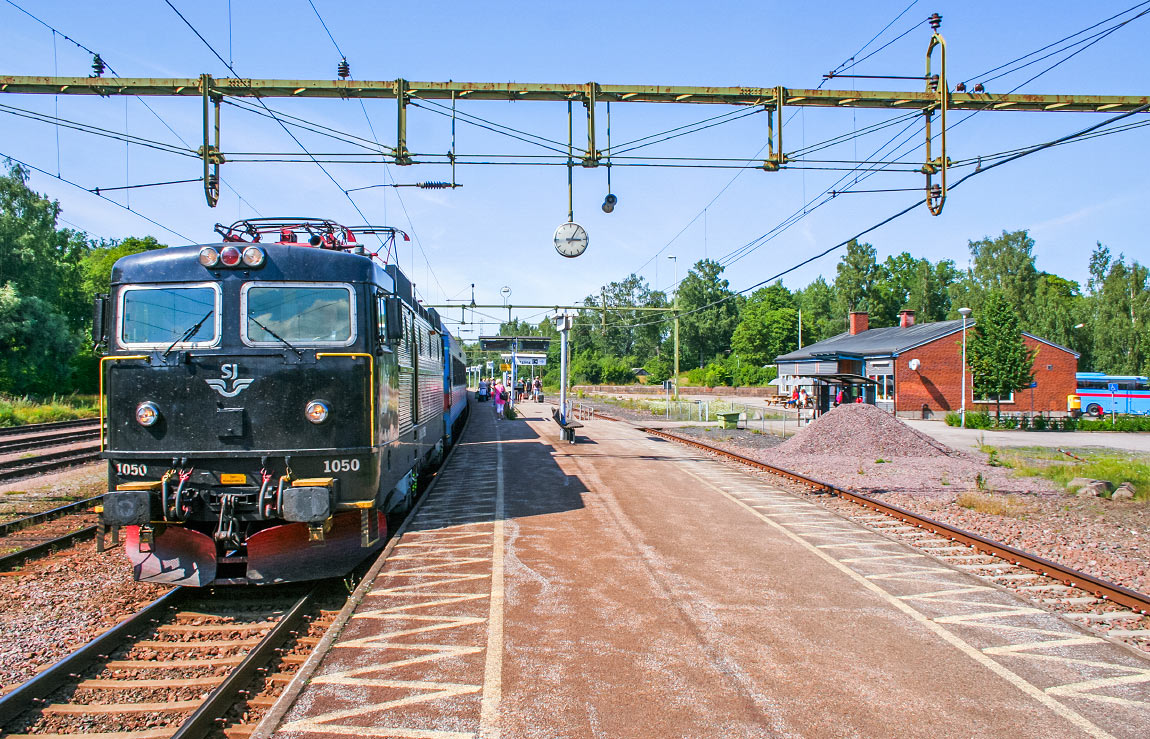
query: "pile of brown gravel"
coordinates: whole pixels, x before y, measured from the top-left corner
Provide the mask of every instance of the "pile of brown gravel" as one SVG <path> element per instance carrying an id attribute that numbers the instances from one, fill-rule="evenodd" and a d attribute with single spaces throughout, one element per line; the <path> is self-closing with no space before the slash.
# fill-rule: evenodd
<path id="1" fill-rule="evenodd" d="M 790 454 L 827 454 L 876 458 L 956 456 L 954 450 L 905 424 L 890 414 L 872 405 L 863 403 L 843 405 L 831 410 L 806 426 L 777 449 Z"/>

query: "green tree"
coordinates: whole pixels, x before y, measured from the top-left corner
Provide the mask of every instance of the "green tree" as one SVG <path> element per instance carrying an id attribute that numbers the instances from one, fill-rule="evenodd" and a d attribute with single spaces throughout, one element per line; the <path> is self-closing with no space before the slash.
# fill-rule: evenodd
<path id="1" fill-rule="evenodd" d="M 842 332 L 844 327 L 844 317 L 836 315 L 834 289 L 821 275 L 801 290 L 794 293 L 795 305 L 801 312 L 801 341 L 804 346 L 829 338 Z"/>
<path id="2" fill-rule="evenodd" d="M 755 291 L 746 302 L 741 313 L 740 321 L 733 334 L 731 343 L 732 350 L 747 363 L 759 367 L 774 362 L 775 357 L 797 349 L 798 314 L 791 294 L 779 281 L 769 286 Z"/>
<path id="3" fill-rule="evenodd" d="M 972 263 L 968 275 L 971 308 L 980 312 L 990 292 L 997 291 L 1013 305 L 1023 320 L 1029 322 L 1034 314 L 1034 298 L 1038 285 L 1039 275 L 1035 265 L 1033 250 L 1035 243 L 1026 230 L 1008 232 L 1004 230 L 1000 237 L 968 242 Z"/>
<path id="4" fill-rule="evenodd" d="M 70 328 L 65 317 L 55 310 L 43 299 L 33 296 L 22 296 L 12 282 L 0 286 L 0 389 L 13 394 L 49 394 L 68 388 L 71 374 L 70 360 L 76 352 L 79 343 L 77 332 Z"/>
<path id="5" fill-rule="evenodd" d="M 581 346 L 591 347 L 603 355 L 619 357 L 634 356 L 642 362 L 659 354 L 667 332 L 666 314 L 637 310 L 633 307 L 668 307 L 668 302 L 663 292 L 652 290 L 644 278 L 632 274 L 623 280 L 609 283 L 603 287 L 598 295 L 587 296 L 582 302 L 588 309 L 582 310 L 573 332 Z M 608 308 L 605 314 L 602 309 L 604 304 Z"/>
<path id="6" fill-rule="evenodd" d="M 1085 300 L 1081 294 L 1078 283 L 1049 273 L 1040 273 L 1033 301 L 1033 315 L 1027 324 L 1028 330 L 1035 335 L 1070 348 L 1080 353 L 1080 366 L 1089 366 L 1089 344 L 1087 331 L 1074 328 L 1087 320 Z"/>
<path id="7" fill-rule="evenodd" d="M 968 341 L 967 355 L 972 377 L 975 395 L 996 399 L 996 416 L 1001 416 L 1001 399 L 1030 385 L 1033 380 L 1033 364 L 1036 353 L 1028 348 L 1023 340 L 1018 315 L 1014 307 L 1002 293 L 992 289 L 986 295 L 973 332 Z"/>
<path id="8" fill-rule="evenodd" d="M 1135 261 L 1128 264 L 1122 254 L 1113 260 L 1108 249 L 1099 244 L 1091 256 L 1088 305 L 1087 310 L 1092 364 L 1092 369 L 1115 374 L 1150 374 L 1150 279 L 1147 268 Z"/>
<path id="9" fill-rule="evenodd" d="M 880 277 L 880 270 L 876 262 L 876 249 L 871 245 L 853 240 L 847 244 L 847 251 L 836 267 L 836 275 L 834 286 L 836 299 L 835 306 L 837 315 L 845 321 L 846 314 L 853 311 L 865 311 L 873 313 L 876 306 L 876 297 L 874 293 L 875 282 Z"/>
<path id="10" fill-rule="evenodd" d="M 679 309 L 681 313 L 680 324 L 680 340 L 682 355 L 688 365 L 697 361 L 701 367 L 711 358 L 730 347 L 731 337 L 738 323 L 742 298 L 729 289 L 729 282 L 721 277 L 724 268 L 717 262 L 705 258 L 696 263 L 680 283 L 678 293 Z"/>
<path id="11" fill-rule="evenodd" d="M 97 293 L 108 293 L 110 286 L 110 279 L 113 266 L 116 261 L 124 256 L 167 247 L 150 235 L 142 238 L 129 237 L 122 240 L 103 241 L 91 247 L 80 261 L 84 302 L 88 304 Z"/>
<path id="12" fill-rule="evenodd" d="M 949 312 L 950 303 L 948 289 L 957 278 L 958 274 L 952 261 L 947 260 L 934 264 L 925 259 L 916 259 L 906 252 L 888 257 L 877 268 L 869 304 L 871 309 L 870 324 L 876 327 L 897 325 L 899 311 L 906 309 L 915 310 L 916 321 L 925 322 L 944 320 Z"/>

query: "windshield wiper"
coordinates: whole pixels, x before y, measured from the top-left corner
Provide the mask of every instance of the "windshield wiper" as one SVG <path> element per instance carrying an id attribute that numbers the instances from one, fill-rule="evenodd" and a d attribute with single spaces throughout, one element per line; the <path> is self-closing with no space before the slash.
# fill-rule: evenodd
<path id="1" fill-rule="evenodd" d="M 187 330 L 179 337 L 169 345 L 162 355 L 163 358 L 166 358 L 176 345 L 187 340 L 196 334 L 207 319 L 214 314 L 214 309 L 208 312 L 205 316 Z"/>
<path id="2" fill-rule="evenodd" d="M 249 315 L 248 319 L 255 323 L 266 332 L 297 354 L 302 359 L 302 351 L 295 347 L 285 339 L 277 334 L 253 316 Z"/>

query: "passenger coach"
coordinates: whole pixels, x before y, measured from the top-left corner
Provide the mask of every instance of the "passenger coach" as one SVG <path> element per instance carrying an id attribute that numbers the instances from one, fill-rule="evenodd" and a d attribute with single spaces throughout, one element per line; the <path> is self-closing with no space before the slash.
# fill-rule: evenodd
<path id="1" fill-rule="evenodd" d="M 355 242 L 355 232 L 397 234 L 393 229 L 348 229 L 326 220 L 258 219 L 218 228 L 223 243 L 158 250 L 122 258 L 113 267 L 111 293 L 97 300 L 95 333 L 109 348 L 101 363 L 101 398 L 107 392 L 107 431 L 100 444 L 109 463 L 109 487 L 102 516 L 106 525 L 126 527 L 127 552 L 139 580 L 190 585 L 285 582 L 343 575 L 383 544 L 387 535 L 387 515 L 408 509 L 419 471 L 436 463 L 461 426 L 466 407 L 466 379 L 461 350 L 436 313 L 417 304 L 409 280 L 393 265 L 381 266 Z M 278 243 L 262 243 L 267 233 L 277 234 Z"/>

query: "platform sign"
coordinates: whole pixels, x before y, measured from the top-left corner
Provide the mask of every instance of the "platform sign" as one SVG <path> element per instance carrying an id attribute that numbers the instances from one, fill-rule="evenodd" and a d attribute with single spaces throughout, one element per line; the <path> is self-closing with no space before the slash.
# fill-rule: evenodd
<path id="1" fill-rule="evenodd" d="M 511 364 L 507 363 L 502 363 L 500 366 L 500 370 L 504 372 L 509 372 L 512 368 Z"/>

